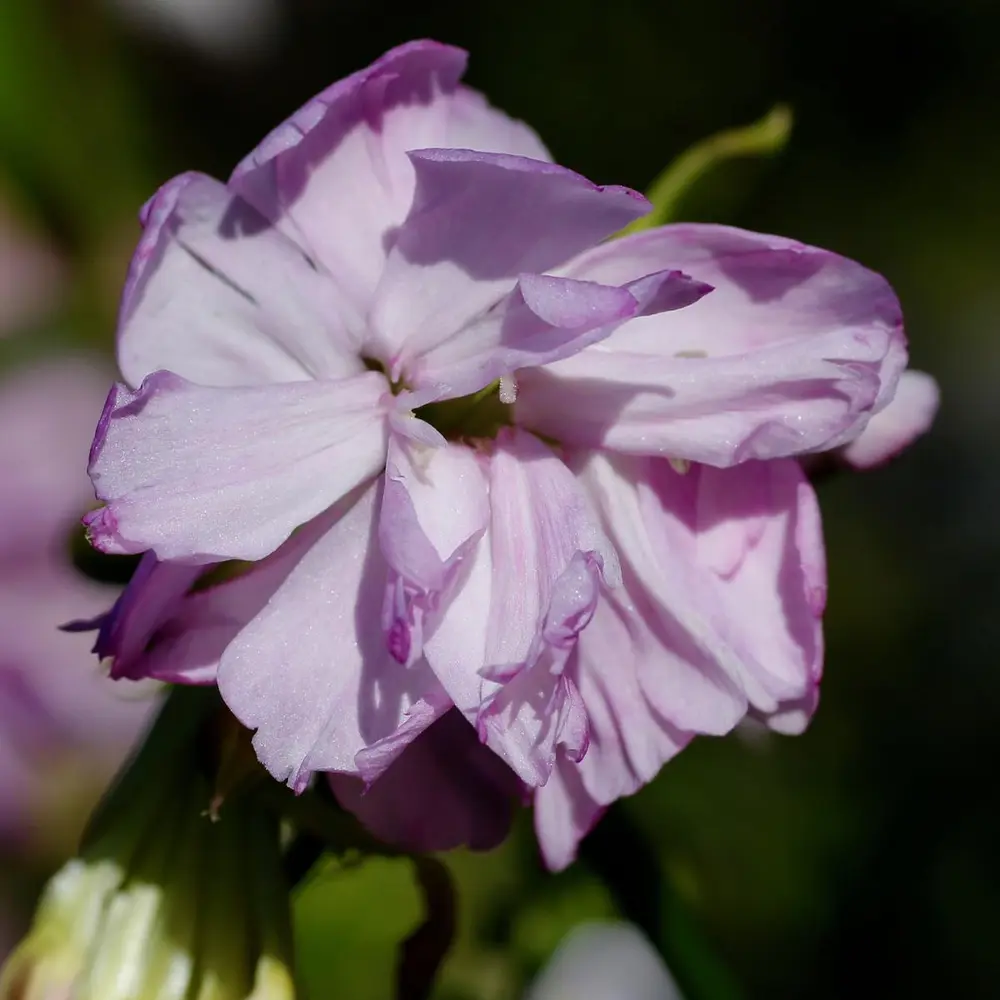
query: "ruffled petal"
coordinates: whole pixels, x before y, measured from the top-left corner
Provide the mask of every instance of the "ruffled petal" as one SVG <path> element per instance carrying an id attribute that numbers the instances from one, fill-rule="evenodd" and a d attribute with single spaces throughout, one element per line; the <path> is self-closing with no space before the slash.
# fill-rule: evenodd
<path id="1" fill-rule="evenodd" d="M 346 301 L 330 277 L 321 272 L 305 250 L 274 228 L 254 207 L 212 178 L 190 172 L 164 186 L 143 210 L 144 233 L 132 261 L 120 308 L 117 358 L 124 378 L 134 387 L 152 372 L 165 369 L 204 385 L 235 386 L 318 378 L 342 378 L 364 370 L 344 317 L 349 314 Z"/>
<path id="2" fill-rule="evenodd" d="M 294 564 L 261 611 L 225 649 L 218 671 L 219 690 L 236 717 L 256 732 L 253 743 L 262 764 L 277 778 L 300 790 L 314 770 L 361 774 L 356 755 L 393 737 L 412 718 L 427 726 L 450 704 L 422 659 L 405 668 L 391 657 L 382 638 L 380 623 L 387 568 L 376 543 L 377 514 L 381 500 L 378 486 L 369 486 L 358 496 L 352 495 L 294 535 L 278 555 Z M 394 752 L 377 758 L 386 768 L 403 747 L 396 744 Z M 416 739 L 422 725 L 406 726 L 407 739 Z M 377 779 L 379 767 L 367 767 L 364 777 L 369 781 Z"/>
<path id="3" fill-rule="evenodd" d="M 502 302 L 418 359 L 407 371 L 407 383 L 415 388 L 413 405 L 471 394 L 496 380 L 522 369 L 548 364 L 571 355 L 611 335 L 618 326 L 632 317 L 683 308 L 710 291 L 709 287 L 674 270 L 652 274 L 619 287 L 546 275 L 521 275 L 512 293 Z M 516 380 L 511 391 L 516 398 Z"/>
<path id="4" fill-rule="evenodd" d="M 355 316 L 364 316 L 384 265 L 389 233 L 404 220 L 414 195 L 414 173 L 406 151 L 430 147 L 458 147 L 550 158 L 533 131 L 489 106 L 480 96 L 457 86 L 467 62 L 464 51 L 430 41 L 415 41 L 393 49 L 370 66 L 328 87 L 265 138 L 237 167 L 229 184 L 308 251 L 314 260 L 335 277 L 353 305 Z"/>
<path id="5" fill-rule="evenodd" d="M 481 690 L 476 718 L 480 734 L 528 785 L 544 784 L 554 764 L 558 745 L 577 760 L 586 752 L 587 738 L 586 712 L 566 668 L 577 639 L 591 619 L 602 584 L 616 585 L 621 581 L 618 558 L 576 478 L 546 445 L 522 431 L 501 432 L 490 465 L 492 576 Z M 451 694 L 448 681 L 432 658 L 432 665 Z"/>
<path id="6" fill-rule="evenodd" d="M 380 549 L 389 567 L 383 615 L 383 627 L 388 649 L 397 661 L 406 665 L 422 655 L 423 634 L 431 629 L 442 602 L 446 601 L 464 561 L 486 529 L 489 513 L 486 476 L 473 450 L 458 444 L 432 448 L 395 437 L 390 440 L 379 528 Z"/>
<path id="7" fill-rule="evenodd" d="M 929 429 L 937 412 L 940 400 L 939 388 L 933 377 L 922 372 L 908 370 L 901 375 L 894 397 L 883 409 L 874 415 L 860 435 L 841 450 L 840 457 L 849 465 L 858 469 L 868 469 L 889 461 Z"/>
<path id="8" fill-rule="evenodd" d="M 643 691 L 658 713 L 682 730 L 721 734 L 737 723 L 750 704 L 762 713 L 775 712 L 783 702 L 803 697 L 819 680 L 822 662 L 821 617 L 825 599 L 825 561 L 816 499 L 796 462 L 749 463 L 731 471 L 695 466 L 682 475 L 662 460 L 615 460 L 596 455 L 587 462 L 582 475 L 605 516 L 608 529 L 627 565 L 627 590 L 638 612 L 683 669 L 661 669 L 654 658 L 640 657 L 636 662 Z"/>
<path id="9" fill-rule="evenodd" d="M 412 208 L 394 238 L 371 315 L 372 333 L 367 350 L 384 363 L 394 377 L 418 371 L 417 360 L 452 336 L 508 294 L 521 274 L 546 272 L 649 210 L 644 197 L 622 187 L 600 187 L 563 167 L 523 157 L 450 149 L 426 149 L 410 154 L 418 179 Z"/>
<path id="10" fill-rule="evenodd" d="M 136 393 L 119 386 L 110 395 L 92 450 L 90 472 L 98 496 L 108 504 L 85 519 L 92 541 L 102 551 L 117 553 L 153 550 L 159 559 L 207 562 L 233 558 L 257 560 L 277 548 L 296 527 L 310 520 L 382 468 L 385 454 L 384 378 L 372 372 L 335 382 L 300 382 L 258 387 L 221 389 L 198 386 L 166 371 L 148 377 Z"/>
<path id="11" fill-rule="evenodd" d="M 489 850 L 503 841 L 509 830 L 521 788 L 512 772 L 499 758 L 480 743 L 473 729 L 459 712 L 451 710 L 418 736 L 367 790 L 362 780 L 344 775 L 330 775 L 330 781 L 340 803 L 354 813 L 381 840 L 408 851 L 425 852 L 447 850 L 463 846 L 476 850 Z"/>
<path id="12" fill-rule="evenodd" d="M 677 268 L 714 287 L 714 291 L 686 309 L 665 315 L 630 320 L 601 342 L 548 368 L 523 373 L 517 407 L 517 421 L 564 442 L 642 454 L 661 455 L 724 466 L 751 459 L 775 458 L 837 446 L 860 433 L 872 413 L 890 399 L 907 358 L 898 303 L 885 279 L 845 258 L 784 239 L 717 226 L 676 225 L 605 244 L 569 265 L 564 273 L 573 278 L 619 283 L 660 268 Z"/>

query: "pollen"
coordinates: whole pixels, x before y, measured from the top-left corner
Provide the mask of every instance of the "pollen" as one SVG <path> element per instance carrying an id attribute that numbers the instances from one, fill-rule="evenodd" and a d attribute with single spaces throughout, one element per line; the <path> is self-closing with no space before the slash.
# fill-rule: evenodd
<path id="1" fill-rule="evenodd" d="M 500 402 L 506 405 L 510 405 L 516 402 L 518 391 L 517 381 L 513 375 L 504 375 L 499 380 L 498 395 Z"/>

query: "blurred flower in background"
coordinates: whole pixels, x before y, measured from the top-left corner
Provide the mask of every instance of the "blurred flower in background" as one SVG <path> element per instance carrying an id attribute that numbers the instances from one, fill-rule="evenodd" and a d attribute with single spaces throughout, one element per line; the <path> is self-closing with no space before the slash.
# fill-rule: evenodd
<path id="1" fill-rule="evenodd" d="M 115 588 L 86 579 L 71 563 L 70 538 L 92 497 L 80 457 L 100 408 L 106 380 L 99 367 L 86 359 L 63 357 L 6 371 L 0 382 L 0 457 L 7 472 L 0 487 L 0 727 L 0 883 L 8 884 L 3 871 L 42 871 L 74 849 L 76 838 L 87 814 L 142 727 L 153 702 L 149 692 L 115 688 L 88 656 L 88 637 L 58 630 L 64 621 L 100 611 L 116 593 Z M 7 952 L 19 921 L 18 896 L 12 885 L 0 891 L 0 957 Z"/>
<path id="2" fill-rule="evenodd" d="M 525 995 L 525 1000 L 682 1000 L 681 995 L 657 952 L 639 930 L 627 923 L 595 922 L 581 925 L 566 937 Z"/>
<path id="3" fill-rule="evenodd" d="M 28 232 L 17 216 L 12 206 L 0 197 L 0 337 L 5 337 L 30 324 L 52 306 L 53 298 L 60 288 L 61 266 L 56 254 L 43 239 Z"/>
<path id="4" fill-rule="evenodd" d="M 128 21 L 143 29 L 192 46 L 207 55 L 228 59 L 250 58 L 266 50 L 275 39 L 280 29 L 280 9 L 276 0 L 110 0 L 112 6 Z"/>

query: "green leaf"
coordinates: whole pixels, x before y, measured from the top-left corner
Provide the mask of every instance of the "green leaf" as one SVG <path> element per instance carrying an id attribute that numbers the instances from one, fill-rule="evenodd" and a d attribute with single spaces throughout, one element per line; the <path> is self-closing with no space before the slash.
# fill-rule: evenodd
<path id="1" fill-rule="evenodd" d="M 648 215 L 635 221 L 621 235 L 637 232 L 675 220 L 680 202 L 721 164 L 734 159 L 773 156 L 785 148 L 791 133 L 793 118 L 791 109 L 787 105 L 779 104 L 760 120 L 750 125 L 723 131 L 701 141 L 681 154 L 654 181 L 647 194 L 654 207 Z"/>

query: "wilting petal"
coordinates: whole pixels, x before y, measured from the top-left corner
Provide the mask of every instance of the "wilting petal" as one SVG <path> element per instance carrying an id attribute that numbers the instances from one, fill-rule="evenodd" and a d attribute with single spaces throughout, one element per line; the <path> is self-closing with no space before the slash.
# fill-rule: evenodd
<path id="1" fill-rule="evenodd" d="M 623 187 L 601 187 L 560 166 L 516 156 L 444 149 L 426 149 L 410 154 L 418 177 L 413 207 L 397 233 L 377 293 L 372 315 L 373 338 L 370 349 L 393 374 L 419 372 L 418 359 L 446 341 L 511 291 L 520 274 L 545 272 L 649 210 L 645 198 Z"/>
<path id="2" fill-rule="evenodd" d="M 860 433 L 869 417 L 892 393 L 907 359 L 898 302 L 883 278 L 847 259 L 788 240 L 716 226 L 681 225 L 665 227 L 603 245 L 567 267 L 568 276 L 612 283 L 671 266 L 713 286 L 715 290 L 688 308 L 666 315 L 640 318 L 621 325 L 608 339 L 545 369 L 522 373 L 517 412 L 518 422 L 569 443 L 686 459 L 724 466 L 755 458 L 776 458 L 835 446 Z"/>
<path id="3" fill-rule="evenodd" d="M 230 184 L 307 251 L 347 292 L 358 316 L 364 316 L 384 265 L 391 230 L 402 222 L 414 197 L 414 170 L 405 152 L 428 147 L 453 147 L 506 152 L 548 159 L 546 149 L 530 129 L 489 106 L 481 97 L 456 86 L 466 66 L 466 54 L 459 49 L 429 41 L 417 41 L 395 48 L 367 68 L 327 88 L 273 132 L 237 167 Z"/>
<path id="4" fill-rule="evenodd" d="M 938 409 L 940 397 L 938 386 L 933 377 L 922 372 L 907 370 L 900 378 L 895 395 L 885 408 L 874 415 L 859 436 L 841 450 L 840 455 L 850 466 L 860 469 L 872 468 L 891 459 L 929 429 Z"/>
<path id="5" fill-rule="evenodd" d="M 300 789 L 316 769 L 359 774 L 355 758 L 359 752 L 392 736 L 422 700 L 445 709 L 449 703 L 422 659 L 406 668 L 391 657 L 383 641 L 380 623 L 387 567 L 375 541 L 380 489 L 371 485 L 357 498 L 353 495 L 296 534 L 288 543 L 289 558 L 299 558 L 264 608 L 225 650 L 217 679 L 224 699 L 239 720 L 256 731 L 254 746 L 261 761 L 275 777 Z M 432 711 L 423 716 L 428 725 L 436 715 Z"/>
<path id="6" fill-rule="evenodd" d="M 618 287 L 545 275 L 522 275 L 510 296 L 491 310 L 419 359 L 407 372 L 408 382 L 416 388 L 416 403 L 469 394 L 518 369 L 546 364 L 569 356 L 612 334 L 617 326 L 635 316 L 686 307 L 711 289 L 674 270 L 653 274 Z"/>
<path id="7" fill-rule="evenodd" d="M 386 434 L 381 410 L 386 383 L 376 372 L 334 382 L 301 382 L 246 388 L 204 388 L 163 371 L 150 376 L 134 394 L 119 386 L 109 399 L 93 448 L 90 470 L 97 494 L 109 505 L 87 519 L 92 542 L 104 551 L 118 553 L 153 549 L 159 558 L 206 562 L 231 558 L 256 560 L 277 548 L 295 528 L 319 514 L 355 486 L 376 474 L 384 462 Z"/>
<path id="8" fill-rule="evenodd" d="M 453 709 L 420 734 L 367 790 L 361 780 L 344 775 L 331 775 L 330 781 L 341 804 L 355 813 L 378 838 L 406 850 L 421 852 L 447 850 L 462 846 L 484 851 L 498 845 L 508 833 L 520 787 L 514 775 L 499 758 L 479 742 L 471 725 Z"/>
<path id="9" fill-rule="evenodd" d="M 122 300 L 119 324 L 118 359 L 123 376 L 134 387 L 153 371 L 169 370 L 202 385 L 235 386 L 318 378 L 342 378 L 364 370 L 344 321 L 346 302 L 329 276 L 320 272 L 303 249 L 269 225 L 256 209 L 212 178 L 191 173 L 169 181 L 143 210 L 145 230 L 134 256 Z"/>
<path id="10" fill-rule="evenodd" d="M 486 477 L 473 450 L 457 444 L 434 448 L 393 437 L 390 442 L 379 527 L 379 544 L 390 569 L 383 619 L 388 647 L 394 658 L 405 665 L 421 655 L 424 631 L 434 626 L 427 616 L 433 616 L 453 584 L 462 563 L 485 530 L 489 517 Z"/>

